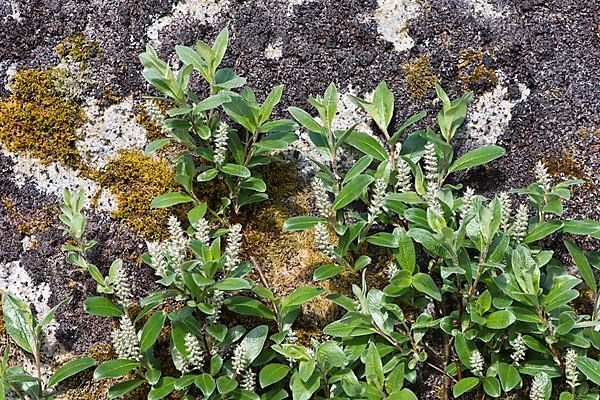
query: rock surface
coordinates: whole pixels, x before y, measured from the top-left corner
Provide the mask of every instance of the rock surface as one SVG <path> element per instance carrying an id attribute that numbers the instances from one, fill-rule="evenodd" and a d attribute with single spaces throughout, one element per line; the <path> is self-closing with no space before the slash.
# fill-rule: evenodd
<path id="1" fill-rule="evenodd" d="M 90 79 L 75 79 L 73 92 L 82 97 L 87 118 L 78 146 L 87 164 L 100 169 L 121 149 L 140 149 L 146 140 L 142 124 L 136 119 L 144 95 L 149 94 L 137 56 L 151 42 L 163 58 L 172 60 L 176 44 L 193 45 L 197 39 L 211 40 L 225 25 L 231 30 L 231 44 L 223 65 L 235 68 L 262 97 L 277 83 L 285 84 L 283 100 L 276 112 L 282 117 L 289 105 L 308 108 L 307 95 L 321 93 L 332 80 L 340 92 L 364 95 L 372 91 L 380 80 L 386 80 L 397 100 L 393 125 L 421 110 L 428 110 L 427 122 L 433 127 L 437 108 L 434 91 L 429 87 L 420 98 L 409 90 L 407 71 L 401 66 L 428 55 L 431 72 L 453 97 L 468 89 L 475 91 L 470 116 L 459 140 L 459 154 L 480 143 L 496 143 L 507 148 L 507 155 L 489 167 L 468 171 L 461 177 L 479 192 L 488 193 L 527 185 L 532 179 L 533 166 L 538 159 L 545 160 L 556 179 L 577 178 L 586 180 L 585 189 L 577 191 L 566 211 L 568 218 L 600 218 L 600 91 L 600 34 L 598 22 L 600 3 L 581 0 L 396 0 L 257 0 L 253 1 L 173 0 L 89 0 L 0 0 L 0 96 L 8 99 L 15 71 L 27 68 L 51 68 L 64 61 L 55 47 L 80 34 L 90 43 L 80 67 Z M 152 275 L 138 260 L 145 247 L 144 240 L 124 222 L 113 219 L 109 211 L 116 207 L 114 195 L 79 170 L 54 163 L 44 164 L 25 155 L 1 150 L 0 171 L 0 289 L 20 293 L 41 312 L 69 295 L 74 300 L 60 312 L 52 336 L 63 350 L 83 354 L 96 342 L 108 340 L 111 326 L 109 321 L 84 314 L 81 301 L 94 293 L 93 280 L 69 271 L 59 247 L 65 242 L 57 218 L 62 189 L 85 186 L 89 197 L 99 194 L 98 208 L 91 215 L 89 236 L 99 242 L 91 257 L 104 273 L 115 257 L 123 258 L 135 279 L 134 293 L 141 297 L 152 285 Z M 348 123 L 366 119 L 345 101 L 341 119 Z"/>

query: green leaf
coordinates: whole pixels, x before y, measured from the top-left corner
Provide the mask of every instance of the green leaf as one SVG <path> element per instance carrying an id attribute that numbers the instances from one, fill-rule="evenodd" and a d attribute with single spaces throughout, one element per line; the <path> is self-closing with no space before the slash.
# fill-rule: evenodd
<path id="1" fill-rule="evenodd" d="M 505 329 L 516 321 L 516 317 L 512 312 L 505 310 L 501 310 L 491 313 L 486 319 L 486 326 L 491 329 Z"/>
<path id="2" fill-rule="evenodd" d="M 301 378 L 298 372 L 295 372 L 292 377 L 290 381 L 290 387 L 292 391 L 292 396 L 293 400 L 310 400 L 313 398 L 313 394 L 320 388 L 320 374 L 314 373 L 312 375 L 308 380 L 304 381 Z"/>
<path id="3" fill-rule="evenodd" d="M 412 277 L 412 284 L 414 288 L 420 292 L 424 293 L 428 295 L 438 301 L 442 301 L 441 293 L 430 275 L 423 273 L 418 273 Z"/>
<path id="4" fill-rule="evenodd" d="M 308 301 L 324 292 L 324 290 L 320 288 L 308 286 L 302 286 L 294 291 L 281 299 L 282 308 L 295 306 L 300 305 L 307 301 Z"/>
<path id="5" fill-rule="evenodd" d="M 76 374 L 94 365 L 97 361 L 93 358 L 83 358 L 79 359 L 76 359 L 66 363 L 53 373 L 53 375 L 49 378 L 47 386 L 51 387 Z"/>
<path id="6" fill-rule="evenodd" d="M 110 387 L 108 391 L 108 399 L 114 399 L 122 396 L 133 391 L 134 390 L 144 383 L 144 379 L 133 379 L 135 380 L 130 380 L 116 384 Z"/>
<path id="7" fill-rule="evenodd" d="M 259 374 L 259 382 L 262 389 L 285 378 L 289 372 L 289 367 L 283 364 L 275 363 L 270 364 L 262 368 Z"/>
<path id="8" fill-rule="evenodd" d="M 365 373 L 368 384 L 374 386 L 378 390 L 382 390 L 384 383 L 384 375 L 382 363 L 379 353 L 376 347 L 373 343 L 370 343 L 366 354 L 365 365 Z"/>
<path id="9" fill-rule="evenodd" d="M 373 156 L 365 155 L 359 159 L 348 171 L 344 177 L 342 184 L 345 185 L 349 181 L 355 177 L 361 174 L 365 169 L 369 167 L 373 160 Z"/>
<path id="10" fill-rule="evenodd" d="M 163 328 L 164 323 L 166 318 L 165 312 L 161 311 L 157 311 L 148 319 L 143 328 L 141 333 L 140 342 L 140 348 L 142 352 L 144 352 L 152 347 L 158 338 Z"/>
<path id="11" fill-rule="evenodd" d="M 210 396 L 214 391 L 216 387 L 216 384 L 212 376 L 207 373 L 203 373 L 203 374 L 196 377 L 194 382 L 197 387 L 201 390 L 205 397 Z"/>
<path id="12" fill-rule="evenodd" d="M 408 271 L 414 273 L 416 266 L 416 254 L 414 244 L 411 238 L 407 236 L 405 232 L 401 231 L 398 236 L 398 250 L 396 254 L 396 258 L 403 269 Z"/>
<path id="13" fill-rule="evenodd" d="M 213 288 L 224 291 L 246 290 L 252 288 L 252 284 L 248 280 L 241 278 L 226 278 L 218 282 L 213 285 Z"/>
<path id="14" fill-rule="evenodd" d="M 579 247 L 569 240 L 563 240 L 570 254 L 582 277 L 587 284 L 594 293 L 598 292 L 593 272 L 591 267 L 587 259 L 584 254 Z"/>
<path id="15" fill-rule="evenodd" d="M 326 264 L 316 268 L 313 274 L 313 280 L 318 281 L 324 280 L 338 275 L 343 271 L 344 271 L 344 267 L 340 265 L 332 264 Z"/>
<path id="16" fill-rule="evenodd" d="M 373 182 L 374 178 L 368 175 L 359 175 L 346 184 L 341 190 L 334 201 L 332 206 L 333 210 L 338 210 L 349 204 L 353 201 L 357 199 L 366 188 Z"/>
<path id="17" fill-rule="evenodd" d="M 182 192 L 171 192 L 155 197 L 150 204 L 150 208 L 164 208 L 172 206 L 177 204 L 186 203 L 193 201 L 193 198 L 187 194 Z"/>
<path id="18" fill-rule="evenodd" d="M 125 314 L 124 313 L 122 306 L 115 304 L 107 298 L 99 296 L 95 296 L 89 298 L 84 301 L 84 310 L 88 313 L 92 315 L 100 316 L 105 317 L 119 317 Z"/>
<path id="19" fill-rule="evenodd" d="M 155 152 L 169 144 L 170 144 L 171 140 L 167 138 L 165 138 L 161 139 L 155 140 L 145 146 L 144 151 L 144 155 L 149 155 L 155 153 Z"/>
<path id="20" fill-rule="evenodd" d="M 238 382 L 226 376 L 219 376 L 216 381 L 218 392 L 222 394 L 226 394 L 232 392 L 238 386 Z"/>
<path id="21" fill-rule="evenodd" d="M 166 376 L 161 378 L 157 385 L 152 388 L 148 394 L 147 400 L 158 400 L 164 398 L 174 391 L 174 388 L 176 379 L 173 377 Z"/>
<path id="22" fill-rule="evenodd" d="M 311 216 L 298 216 L 289 218 L 284 222 L 283 227 L 283 232 L 293 231 L 297 231 L 309 229 L 315 226 L 319 223 L 327 222 L 323 218 Z"/>
<path id="23" fill-rule="evenodd" d="M 520 384 L 521 380 L 519 373 L 515 367 L 509 364 L 505 363 L 500 363 L 497 368 L 500 381 L 505 392 L 508 392 L 516 387 Z"/>
<path id="24" fill-rule="evenodd" d="M 346 143 L 364 153 L 380 161 L 384 161 L 388 159 L 388 155 L 386 151 L 380 143 L 376 139 L 369 135 L 370 134 L 354 131 L 348 135 L 346 139 Z"/>
<path id="25" fill-rule="evenodd" d="M 3 317 L 6 331 L 19 347 L 28 353 L 33 354 L 37 346 L 37 339 L 34 333 L 34 322 L 32 313 L 30 308 L 26 303 L 15 297 L 7 293 L 3 293 L 2 297 Z"/>
<path id="26" fill-rule="evenodd" d="M 394 110 L 394 95 L 389 89 L 386 82 L 382 81 L 377 86 L 373 94 L 372 103 L 376 111 L 375 113 L 369 112 L 381 130 L 386 132 L 392 118 Z"/>
<path id="27" fill-rule="evenodd" d="M 453 393 L 454 397 L 458 397 L 465 393 L 466 393 L 477 387 L 480 383 L 479 378 L 473 377 L 464 378 L 457 382 L 453 389 Z"/>
<path id="28" fill-rule="evenodd" d="M 504 155 L 505 151 L 501 146 L 491 145 L 478 148 L 468 152 L 453 163 L 448 170 L 448 173 L 454 172 L 470 168 L 479 165 L 485 164 Z"/>
<path id="29" fill-rule="evenodd" d="M 242 340 L 240 344 L 245 351 L 245 359 L 248 364 L 251 364 L 258 356 L 262 350 L 268 333 L 268 327 L 265 325 L 260 325 L 250 331 L 246 335 Z"/>
<path id="30" fill-rule="evenodd" d="M 200 182 L 205 182 L 213 180 L 218 174 L 218 170 L 214 168 L 210 168 L 210 169 L 204 171 L 197 175 L 196 179 Z"/>
<path id="31" fill-rule="evenodd" d="M 231 97 L 224 92 L 220 92 L 215 95 L 210 96 L 204 99 L 195 105 L 194 110 L 194 114 L 198 113 L 216 108 L 230 101 Z"/>
<path id="32" fill-rule="evenodd" d="M 93 376 L 93 380 L 97 381 L 108 378 L 115 378 L 120 377 L 140 366 L 138 362 L 125 359 L 116 359 L 107 361 L 97 367 L 94 372 Z"/>
<path id="33" fill-rule="evenodd" d="M 220 166 L 220 170 L 224 173 L 230 175 L 236 176 L 244 178 L 247 178 L 251 176 L 251 173 L 249 169 L 241 165 L 227 163 Z"/>
<path id="34" fill-rule="evenodd" d="M 244 296 L 236 296 L 225 299 L 225 304 L 229 310 L 242 315 L 247 315 L 260 317 L 275 320 L 275 317 L 272 311 L 261 302 L 252 298 Z"/>
<path id="35" fill-rule="evenodd" d="M 398 248 L 399 245 L 397 236 L 391 233 L 385 232 L 379 232 L 367 237 L 367 242 L 381 247 Z"/>
<path id="36" fill-rule="evenodd" d="M 553 233 L 562 228 L 563 224 L 559 222 L 553 221 L 548 221 L 550 222 L 545 222 L 541 224 L 537 224 L 528 234 L 524 239 L 522 243 L 532 243 L 540 240 L 548 236 Z"/>
<path id="37" fill-rule="evenodd" d="M 484 390 L 486 394 L 492 397 L 499 397 L 501 393 L 501 390 L 500 383 L 496 377 L 490 377 L 492 376 L 484 378 L 483 383 Z"/>
<path id="38" fill-rule="evenodd" d="M 584 356 L 578 356 L 575 361 L 577 367 L 587 378 L 589 380 L 600 386 L 600 361 L 595 360 Z"/>
<path id="39" fill-rule="evenodd" d="M 311 116 L 305 111 L 299 108 L 295 107 L 289 107 L 288 111 L 294 118 L 294 119 L 308 130 L 313 132 L 317 132 L 323 134 L 324 134 L 324 128 Z"/>

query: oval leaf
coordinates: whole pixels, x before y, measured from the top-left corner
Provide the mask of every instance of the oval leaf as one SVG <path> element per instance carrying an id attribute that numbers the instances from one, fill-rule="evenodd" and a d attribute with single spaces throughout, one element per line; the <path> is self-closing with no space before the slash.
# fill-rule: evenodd
<path id="1" fill-rule="evenodd" d="M 504 155 L 505 151 L 501 146 L 491 145 L 478 148 L 468 152 L 453 163 L 450 167 L 448 171 L 450 173 L 480 165 L 485 164 Z"/>

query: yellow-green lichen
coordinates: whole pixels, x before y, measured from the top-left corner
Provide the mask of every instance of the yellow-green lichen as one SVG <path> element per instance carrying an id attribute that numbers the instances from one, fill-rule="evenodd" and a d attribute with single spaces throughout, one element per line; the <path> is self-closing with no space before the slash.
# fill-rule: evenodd
<path id="1" fill-rule="evenodd" d="M 81 31 L 64 38 L 55 48 L 55 52 L 61 57 L 68 57 L 74 61 L 84 66 L 91 57 L 100 57 L 102 53 L 102 50 L 98 42 L 87 39 Z"/>
<path id="2" fill-rule="evenodd" d="M 543 161 L 548 169 L 548 171 L 552 176 L 569 178 L 580 179 L 584 181 L 583 187 L 587 189 L 594 189 L 594 184 L 592 178 L 584 170 L 584 164 L 580 162 L 575 161 L 568 151 L 563 151 L 562 157 L 547 156 L 542 158 Z"/>
<path id="3" fill-rule="evenodd" d="M 429 55 L 425 56 L 422 56 L 410 63 L 402 63 L 402 69 L 405 75 L 407 88 L 412 97 L 416 99 L 420 99 L 428 92 L 433 89 L 438 79 L 431 71 L 431 60 Z"/>
<path id="4" fill-rule="evenodd" d="M 144 156 L 141 150 L 121 150 L 115 158 L 111 159 L 104 169 L 99 175 L 98 180 L 103 187 L 108 187 L 117 198 L 118 206 L 113 216 L 117 218 L 126 220 L 134 229 L 148 239 L 152 240 L 163 239 L 167 238 L 166 224 L 168 217 L 167 211 L 163 209 L 150 209 L 150 204 L 153 198 L 164 193 L 176 190 L 174 182 L 175 171 L 168 161 L 164 159 L 158 160 L 150 156 Z"/>
<path id="5" fill-rule="evenodd" d="M 465 88 L 479 92 L 485 91 L 497 85 L 498 81 L 497 75 L 493 68 L 486 66 L 485 58 L 493 59 L 495 55 L 491 52 L 480 50 L 467 49 L 460 51 L 460 58 L 458 64 L 459 78 Z"/>
<path id="6" fill-rule="evenodd" d="M 25 69 L 16 73 L 12 87 L 13 92 L 9 97 L 0 101 L 0 142 L 10 151 L 25 154 L 38 158 L 45 164 L 55 161 L 74 167 L 80 166 L 81 157 L 74 144 L 82 137 L 78 129 L 83 125 L 85 116 L 78 102 L 64 98 L 57 89 L 56 84 L 58 70 Z"/>

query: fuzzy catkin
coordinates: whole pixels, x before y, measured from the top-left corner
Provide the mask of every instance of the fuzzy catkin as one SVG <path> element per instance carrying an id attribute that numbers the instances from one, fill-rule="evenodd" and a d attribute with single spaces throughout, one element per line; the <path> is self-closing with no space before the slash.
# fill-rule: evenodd
<path id="1" fill-rule="evenodd" d="M 187 242 L 185 238 L 184 233 L 178 220 L 175 216 L 170 216 L 168 222 L 168 228 L 170 236 L 169 242 L 167 246 L 167 251 L 172 261 L 178 269 L 181 265 L 185 261 L 186 255 Z"/>
<path id="2" fill-rule="evenodd" d="M 518 209 L 512 228 L 512 235 L 517 243 L 521 242 L 525 236 L 527 232 L 529 218 L 527 205 L 521 204 Z"/>
<path id="3" fill-rule="evenodd" d="M 532 383 L 530 393 L 530 400 L 545 400 L 545 387 L 548 381 L 547 375 L 543 373 L 539 373 L 535 375 Z"/>
<path id="4" fill-rule="evenodd" d="M 373 192 L 372 198 L 368 210 L 368 223 L 371 224 L 375 222 L 377 217 L 380 213 L 385 201 L 386 197 L 386 192 L 387 184 L 384 179 L 380 178 L 375 182 L 375 186 Z"/>
<path id="5" fill-rule="evenodd" d="M 115 352 L 120 359 L 126 359 L 138 361 L 141 359 L 139 341 L 135 329 L 129 316 L 125 315 L 121 317 L 120 324 L 120 328 L 112 332 L 112 341 Z"/>
<path id="6" fill-rule="evenodd" d="M 219 126 L 214 135 L 213 142 L 213 150 L 214 154 L 213 159 L 215 164 L 220 165 L 224 163 L 226 158 L 227 149 L 228 131 L 228 125 L 222 122 L 221 122 Z"/>
<path id="7" fill-rule="evenodd" d="M 132 302 L 131 286 L 128 278 L 122 265 L 115 273 L 114 279 L 113 283 L 115 296 L 121 305 L 126 308 L 130 306 Z"/>
<path id="8" fill-rule="evenodd" d="M 545 193 L 550 192 L 552 185 L 552 181 L 550 176 L 545 165 L 542 161 L 538 161 L 535 166 L 535 175 L 537 183 L 541 186 Z"/>
<path id="9" fill-rule="evenodd" d="M 236 267 L 239 263 L 239 255 L 241 246 L 242 234 L 242 226 L 239 224 L 234 224 L 230 229 L 230 231 L 227 237 L 227 244 L 225 250 L 225 263 L 228 270 L 231 270 Z"/>
<path id="10" fill-rule="evenodd" d="M 244 374 L 242 379 L 241 386 L 240 384 L 241 389 L 253 392 L 256 388 L 256 374 L 250 369 L 248 369 Z"/>
<path id="11" fill-rule="evenodd" d="M 481 354 L 477 349 L 470 354 L 471 372 L 476 376 L 482 376 L 485 363 L 483 358 Z"/>
<path id="12" fill-rule="evenodd" d="M 200 343 L 197 337 L 189 333 L 187 333 L 184 338 L 184 344 L 186 349 L 188 353 L 187 360 L 188 367 L 193 370 L 194 369 L 201 369 L 204 364 L 204 353 L 200 345 Z"/>
<path id="13" fill-rule="evenodd" d="M 194 236 L 195 240 L 199 240 L 202 244 L 207 245 L 209 244 L 209 231 L 210 229 L 208 221 L 204 218 L 201 218 L 198 222 L 196 228 L 196 230 Z"/>
<path id="14" fill-rule="evenodd" d="M 510 226 L 510 219 L 512 211 L 512 205 L 511 200 L 509 194 L 505 192 L 501 192 L 498 196 L 498 199 L 500 203 L 501 209 L 501 227 L 503 231 L 507 231 Z"/>
<path id="15" fill-rule="evenodd" d="M 318 177 L 313 180 L 313 190 L 315 201 L 315 205 L 319 216 L 323 218 L 328 218 L 330 213 L 330 205 L 327 193 L 322 180 Z"/>
<path id="16" fill-rule="evenodd" d="M 473 188 L 469 187 L 468 186 L 465 190 L 463 197 L 463 204 L 460 210 L 460 215 L 461 219 L 464 219 L 469 213 L 473 207 L 473 205 L 475 197 L 475 192 Z"/>
<path id="17" fill-rule="evenodd" d="M 396 190 L 403 193 L 412 191 L 412 181 L 411 170 L 409 165 L 403 158 L 398 158 L 397 163 L 396 172 L 397 170 L 397 177 Z"/>
<path id="18" fill-rule="evenodd" d="M 522 336 L 520 332 L 512 343 L 513 353 L 512 351 L 511 357 L 514 363 L 514 364 L 518 366 L 520 362 L 524 360 L 526 355 L 526 346 Z"/>
<path id="19" fill-rule="evenodd" d="M 247 357 L 246 352 L 243 346 L 240 343 L 234 350 L 232 358 L 232 367 L 237 375 L 241 375 L 247 365 Z"/>
<path id="20" fill-rule="evenodd" d="M 322 223 L 318 223 L 315 228 L 315 241 L 317 249 L 327 256 L 331 255 L 333 251 L 333 247 L 330 242 L 329 235 L 326 224 Z"/>
<path id="21" fill-rule="evenodd" d="M 576 364 L 576 360 L 578 356 L 577 352 L 573 349 L 569 348 L 566 353 L 564 361 L 565 369 L 565 375 L 567 379 L 567 383 L 573 388 L 577 387 L 579 385 L 577 381 L 579 377 Z"/>

